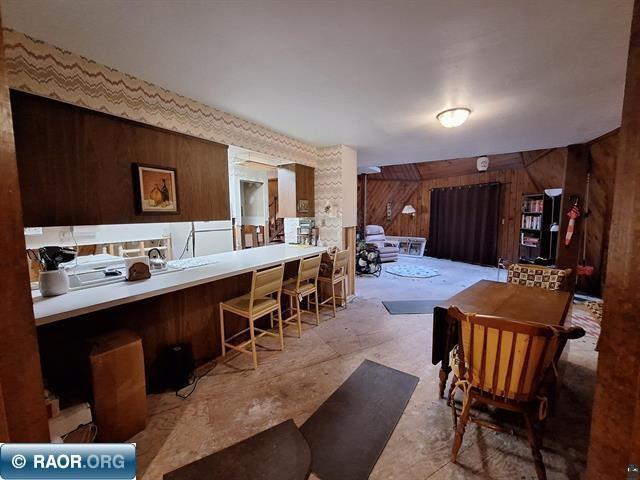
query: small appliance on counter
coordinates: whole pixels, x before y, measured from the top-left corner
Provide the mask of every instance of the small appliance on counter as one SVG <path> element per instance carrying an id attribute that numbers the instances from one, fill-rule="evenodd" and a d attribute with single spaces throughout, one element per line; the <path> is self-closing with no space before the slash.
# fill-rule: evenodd
<path id="1" fill-rule="evenodd" d="M 319 234 L 318 236 L 319 229 L 315 226 L 315 222 L 313 218 L 305 218 L 299 220 L 299 224 L 297 228 L 297 243 L 302 245 L 317 246 L 318 240 Z"/>
<path id="2" fill-rule="evenodd" d="M 125 278 L 129 281 L 135 281 L 151 278 L 150 265 L 150 258 L 145 255 L 140 256 L 124 258 L 125 270 Z"/>
<path id="3" fill-rule="evenodd" d="M 68 248 L 56 246 L 45 246 L 38 249 L 38 257 L 41 270 L 39 274 L 39 288 L 43 297 L 57 296 L 67 293 L 69 289 L 69 278 L 65 268 L 59 268 L 61 264 L 68 262 L 74 259 L 76 255 L 75 251 Z"/>
<path id="4" fill-rule="evenodd" d="M 148 252 L 150 270 L 153 272 L 160 271 L 167 269 L 167 262 L 163 254 L 160 249 L 156 248 L 151 248 Z"/>

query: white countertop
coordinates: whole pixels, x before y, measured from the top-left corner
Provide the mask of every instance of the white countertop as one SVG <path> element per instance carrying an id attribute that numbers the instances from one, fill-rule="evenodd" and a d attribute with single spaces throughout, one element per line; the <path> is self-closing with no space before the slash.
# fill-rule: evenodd
<path id="1" fill-rule="evenodd" d="M 326 250 L 326 247 L 316 247 L 281 244 L 222 253 L 211 256 L 218 263 L 170 272 L 144 280 L 133 282 L 126 281 L 96 287 L 73 291 L 60 296 L 43 298 L 37 290 L 32 293 L 34 313 L 37 326 L 43 325 L 76 316 L 116 306 L 222 279 L 242 274 L 254 270 L 319 254 Z"/>

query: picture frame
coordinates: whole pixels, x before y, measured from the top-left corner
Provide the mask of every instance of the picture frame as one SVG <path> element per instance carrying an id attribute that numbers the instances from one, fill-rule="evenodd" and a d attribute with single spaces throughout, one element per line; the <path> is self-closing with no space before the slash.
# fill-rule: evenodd
<path id="1" fill-rule="evenodd" d="M 309 213 L 309 200 L 304 199 L 300 199 L 297 203 L 297 212 L 302 213 Z"/>
<path id="2" fill-rule="evenodd" d="M 140 214 L 179 214 L 177 175 L 177 169 L 170 167 L 135 163 L 132 166 L 133 181 L 136 211 Z"/>

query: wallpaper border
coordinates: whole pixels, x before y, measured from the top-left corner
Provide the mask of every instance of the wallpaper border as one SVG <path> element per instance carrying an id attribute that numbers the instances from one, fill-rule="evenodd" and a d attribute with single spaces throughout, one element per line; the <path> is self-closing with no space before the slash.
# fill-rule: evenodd
<path id="1" fill-rule="evenodd" d="M 315 167 L 318 154 L 318 148 L 252 122 L 240 118 L 94 61 L 5 27 L 4 34 L 6 69 L 10 88 L 51 98 L 181 133 L 225 144 L 238 146 L 283 159 Z"/>

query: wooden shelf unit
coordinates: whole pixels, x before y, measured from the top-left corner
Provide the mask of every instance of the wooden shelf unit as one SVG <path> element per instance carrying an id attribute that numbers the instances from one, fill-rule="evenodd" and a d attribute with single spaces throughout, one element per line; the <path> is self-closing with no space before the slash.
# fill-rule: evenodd
<path id="1" fill-rule="evenodd" d="M 519 253 L 520 261 L 532 263 L 538 259 L 536 263 L 552 265 L 555 261 L 558 239 L 558 232 L 551 231 L 551 225 L 559 223 L 561 196 L 556 198 L 554 204 L 553 199 L 543 193 L 523 194 L 521 204 Z"/>

